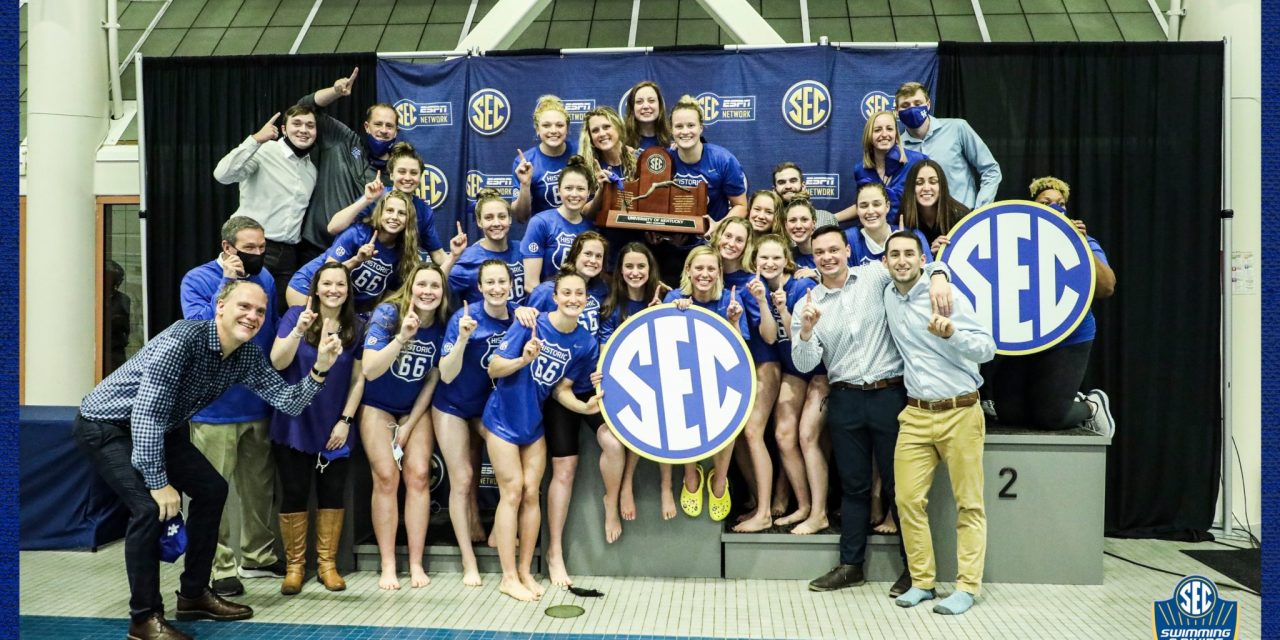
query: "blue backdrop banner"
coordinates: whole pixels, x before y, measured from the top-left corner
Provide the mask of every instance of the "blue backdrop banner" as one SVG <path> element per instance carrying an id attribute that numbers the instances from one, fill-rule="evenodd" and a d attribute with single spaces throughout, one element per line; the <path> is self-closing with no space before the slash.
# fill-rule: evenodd
<path id="1" fill-rule="evenodd" d="M 934 90 L 937 73 L 936 50 L 931 48 L 889 49 L 841 49 L 819 46 L 771 50 L 480 57 L 462 58 L 434 65 L 379 61 L 378 98 L 397 107 L 401 138 L 414 144 L 428 166 L 421 192 L 436 210 L 440 237 L 451 237 L 455 220 L 461 220 L 473 239 L 479 235 L 469 214 L 478 190 L 489 186 L 509 195 L 517 185 L 511 171 L 518 149 L 529 150 L 537 145 L 532 116 L 539 95 L 554 94 L 563 100 L 570 117 L 570 145 L 576 150 L 583 114 L 598 106 L 612 106 L 623 114 L 626 91 L 640 80 L 654 80 L 661 88 L 669 109 L 684 93 L 696 97 L 705 110 L 705 140 L 728 148 L 741 162 L 751 191 L 771 187 L 771 168 L 781 161 L 793 161 L 803 168 L 817 206 L 836 212 L 853 202 L 853 169 L 861 160 L 861 133 L 868 113 L 892 107 L 893 93 L 902 82 L 919 81 Z M 514 226 L 511 237 L 522 237 L 523 225 Z"/>

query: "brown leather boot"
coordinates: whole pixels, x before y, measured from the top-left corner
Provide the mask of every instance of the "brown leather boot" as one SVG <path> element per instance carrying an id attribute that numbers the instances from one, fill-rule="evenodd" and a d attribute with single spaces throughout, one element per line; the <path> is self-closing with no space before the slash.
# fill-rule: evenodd
<path id="1" fill-rule="evenodd" d="M 342 530 L 344 515 L 344 509 L 318 509 L 317 514 L 317 532 L 316 541 L 317 563 L 317 578 L 329 591 L 340 591 L 346 589 L 346 583 L 336 568 L 336 557 Z"/>
<path id="2" fill-rule="evenodd" d="M 308 512 L 298 512 L 296 513 L 282 513 L 279 517 L 279 524 L 286 557 L 286 574 L 281 585 L 281 594 L 286 595 L 294 595 L 300 592 L 305 576 L 305 555 L 307 542 L 308 524 Z"/>

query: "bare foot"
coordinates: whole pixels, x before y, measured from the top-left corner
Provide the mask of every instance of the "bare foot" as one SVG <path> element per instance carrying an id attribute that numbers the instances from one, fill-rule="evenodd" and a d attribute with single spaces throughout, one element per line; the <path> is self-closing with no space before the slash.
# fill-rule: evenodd
<path id="1" fill-rule="evenodd" d="M 504 576 L 501 580 L 499 587 L 499 591 L 519 601 L 531 602 L 536 600 L 535 594 L 531 591 L 515 576 Z"/>
<path id="2" fill-rule="evenodd" d="M 381 590 L 398 590 L 401 586 L 396 575 L 396 571 L 394 566 L 388 567 L 383 566 L 378 585 Z"/>
<path id="3" fill-rule="evenodd" d="M 898 529 L 892 513 L 887 513 L 882 522 L 873 528 L 873 531 L 878 534 L 885 535 L 895 535 L 898 533 Z"/>
<path id="4" fill-rule="evenodd" d="M 482 542 L 486 540 L 486 534 L 482 523 L 477 514 L 469 518 L 468 528 L 471 541 L 474 543 Z"/>
<path id="5" fill-rule="evenodd" d="M 533 593 L 536 599 L 540 599 L 545 594 L 545 588 L 530 574 L 520 574 L 520 581 L 523 586 Z"/>
<path id="6" fill-rule="evenodd" d="M 428 586 L 430 583 L 430 579 L 425 570 L 419 565 L 410 565 L 411 583 L 411 587 L 416 589 Z"/>
<path id="7" fill-rule="evenodd" d="M 668 490 L 660 491 L 661 495 L 661 515 L 664 520 L 670 520 L 676 517 L 677 513 L 676 504 L 672 492 Z"/>
<path id="8" fill-rule="evenodd" d="M 549 576 L 553 585 L 560 586 L 570 586 L 573 584 L 567 572 L 562 558 L 548 556 L 547 560 Z"/>
<path id="9" fill-rule="evenodd" d="M 769 528 L 773 523 L 770 513 L 754 513 L 747 519 L 742 520 L 732 529 L 736 532 L 757 532 Z"/>
<path id="10" fill-rule="evenodd" d="M 637 512 L 632 487 L 628 484 L 624 483 L 621 488 L 619 497 L 620 513 L 623 520 L 631 521 L 636 519 Z M 673 511 L 672 516 L 674 516 L 674 502 L 673 505 Z"/>
<path id="11" fill-rule="evenodd" d="M 465 570 L 463 577 L 463 585 L 469 587 L 480 587 L 483 583 L 478 570 Z"/>
<path id="12" fill-rule="evenodd" d="M 788 496 L 784 495 L 775 495 L 772 502 L 771 509 L 771 515 L 776 517 L 785 514 L 790 501 Z"/>
<path id="13" fill-rule="evenodd" d="M 774 524 L 780 526 L 784 526 L 802 522 L 808 518 L 811 510 L 808 506 L 802 506 L 794 512 L 781 518 L 775 520 Z"/>
<path id="14" fill-rule="evenodd" d="M 792 529 L 791 533 L 798 535 L 810 535 L 827 529 L 829 525 L 828 519 L 825 514 L 812 514 L 809 518 Z"/>
<path id="15" fill-rule="evenodd" d="M 874 526 L 882 522 L 885 518 L 885 513 L 881 505 L 878 497 L 873 497 L 870 502 L 870 515 L 869 522 Z"/>
<path id="16" fill-rule="evenodd" d="M 494 531 L 490 531 L 487 540 L 487 545 L 491 548 L 496 548 L 496 540 Z"/>
<path id="17" fill-rule="evenodd" d="M 607 496 L 604 499 L 605 522 L 604 529 L 606 542 L 611 544 L 617 540 L 622 534 L 622 523 L 619 517 L 618 508 Z"/>

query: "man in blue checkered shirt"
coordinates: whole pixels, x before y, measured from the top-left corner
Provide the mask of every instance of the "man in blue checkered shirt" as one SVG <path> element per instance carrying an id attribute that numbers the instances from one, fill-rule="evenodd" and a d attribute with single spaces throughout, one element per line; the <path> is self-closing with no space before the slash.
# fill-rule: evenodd
<path id="1" fill-rule="evenodd" d="M 273 369 L 261 349 L 250 341 L 262 327 L 267 313 L 267 295 L 258 283 L 236 279 L 222 288 L 213 320 L 181 320 L 159 334 L 83 399 L 74 430 L 76 442 L 130 511 L 125 547 L 126 567 L 131 590 L 129 639 L 185 640 L 190 637 L 166 623 L 159 585 L 160 540 L 164 523 L 179 513 L 182 491 L 191 499 L 187 516 L 188 543 L 177 603 L 177 619 L 243 620 L 252 616 L 251 608 L 224 600 L 209 589 L 209 581 L 219 523 L 227 493 L 227 483 L 190 441 L 188 419 L 234 384 L 243 384 L 281 411 L 297 416 L 321 388 L 328 370 L 342 350 L 338 335 L 325 336 L 311 375 L 292 387 Z"/>

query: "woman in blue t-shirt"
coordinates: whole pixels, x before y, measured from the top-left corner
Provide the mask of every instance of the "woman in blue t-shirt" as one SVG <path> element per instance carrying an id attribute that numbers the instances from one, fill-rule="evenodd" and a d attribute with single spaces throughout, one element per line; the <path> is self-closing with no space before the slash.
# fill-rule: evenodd
<path id="1" fill-rule="evenodd" d="M 789 240 L 792 250 L 792 258 L 797 267 L 793 275 L 796 278 L 810 279 L 816 281 L 819 275 L 816 269 L 816 262 L 812 254 L 811 238 L 816 226 L 816 212 L 807 194 L 801 193 L 795 195 L 783 210 L 783 226 L 785 237 Z"/>
<path id="2" fill-rule="evenodd" d="M 887 111 L 881 111 L 873 114 L 867 119 L 862 136 L 862 160 L 854 171 L 855 184 L 859 187 L 870 182 L 884 185 L 890 204 L 888 218 L 891 223 L 897 221 L 898 211 L 905 185 L 906 175 L 914 164 L 927 158 L 924 154 L 906 149 L 902 142 L 897 126 L 896 115 Z M 856 219 L 856 205 L 852 205 L 836 214 L 837 221 L 846 222 Z"/>
<path id="3" fill-rule="evenodd" d="M 744 340 L 749 336 L 744 309 L 739 292 L 724 285 L 719 255 L 710 246 L 702 245 L 690 251 L 681 276 L 681 287 L 670 292 L 664 300 L 685 310 L 693 303 L 725 318 Z M 718 522 L 725 519 L 732 507 L 727 477 L 733 453 L 733 445 L 729 443 L 713 456 L 714 470 L 710 481 L 705 481 L 704 470 L 699 462 L 685 465 L 680 501 L 681 508 L 689 517 L 698 517 L 702 511 L 702 491 L 705 483 L 709 498 L 708 510 L 711 519 Z M 670 465 L 660 465 L 663 487 L 670 487 Z"/>
<path id="4" fill-rule="evenodd" d="M 518 222 L 523 223 L 529 220 L 531 214 L 558 207 L 561 203 L 557 190 L 558 180 L 570 157 L 577 152 L 569 136 L 569 117 L 562 101 L 555 95 L 544 95 L 539 98 L 533 114 L 533 121 L 539 144 L 528 151 L 518 150 L 517 157 L 513 160 L 512 171 L 518 190 L 511 209 Z"/>
<path id="5" fill-rule="evenodd" d="M 532 576 L 531 565 L 541 521 L 539 496 L 547 452 L 540 408 L 552 394 L 560 404 L 580 414 L 599 413 L 599 395 L 594 395 L 585 402 L 574 396 L 573 382 L 590 378 L 599 355 L 594 336 L 577 321 L 587 302 L 587 281 L 575 271 L 564 270 L 554 278 L 556 311 L 540 314 L 532 330 L 516 323 L 508 331 L 490 363 L 489 372 L 496 384 L 482 416 L 482 430 L 499 487 L 500 499 L 495 516 L 494 535 L 504 573 L 498 590 L 520 601 L 538 600 L 545 590 Z M 518 562 L 516 556 L 517 527 L 521 543 Z"/>
<path id="6" fill-rule="evenodd" d="M 484 296 L 479 287 L 479 269 L 484 262 L 496 259 L 505 262 L 512 275 L 509 300 L 517 304 L 523 304 L 527 297 L 524 281 L 523 254 L 518 244 L 510 239 L 511 219 L 508 202 L 494 189 L 481 189 L 476 197 L 475 216 L 477 225 L 483 235 L 481 240 L 462 251 L 449 274 L 449 287 L 459 300 L 475 304 L 482 303 Z"/>
<path id="7" fill-rule="evenodd" d="M 624 141 L 627 146 L 642 151 L 653 146 L 668 147 L 672 142 L 670 125 L 667 119 L 666 104 L 661 91 L 657 84 L 649 80 L 638 82 L 629 90 L 626 97 L 627 106 L 623 115 L 625 119 L 625 134 Z"/>
<path id="8" fill-rule="evenodd" d="M 564 266 L 568 252 L 578 235 L 593 228 L 593 222 L 584 216 L 586 207 L 596 187 L 595 177 L 582 157 L 576 155 L 569 159 L 560 176 L 557 188 L 560 201 L 559 206 L 538 213 L 530 220 L 521 242 L 523 256 L 526 289 L 531 293 L 540 282 L 552 276 Z"/>
<path id="9" fill-rule="evenodd" d="M 1114 433 L 1114 425 L 1107 394 L 1098 388 L 1085 394 L 1080 391 L 1096 331 L 1096 322 L 1090 310 L 1073 333 L 1052 348 L 1029 355 L 997 357 L 986 371 L 995 413 L 1000 423 L 1041 430 L 1062 430 L 1084 425 L 1108 437 Z M 1114 295 L 1116 278 L 1099 243 L 1087 234 L 1083 220 L 1072 219 L 1092 250 L 1095 269 L 1094 301 Z M 1035 201 L 1053 208 L 1066 215 L 1070 186 L 1062 180 L 1049 176 L 1036 179 L 1030 184 L 1030 195 Z"/>
<path id="10" fill-rule="evenodd" d="M 361 362 L 364 335 L 355 311 L 348 269 L 338 262 L 322 264 L 312 275 L 307 289 L 313 293 L 301 305 L 291 307 L 280 320 L 270 355 L 271 363 L 288 383 L 295 383 L 311 372 L 322 340 L 335 335 L 342 341 L 342 352 L 329 370 L 325 386 L 298 417 L 275 411 L 269 431 L 274 459 L 281 484 L 280 527 L 286 559 L 286 574 L 281 586 L 282 595 L 295 595 L 301 590 L 304 577 L 309 515 L 308 506 L 313 483 L 317 497 L 316 536 L 317 579 L 330 591 L 345 590 L 345 582 L 338 572 L 336 561 L 344 516 L 344 500 L 350 453 L 348 439 L 364 386 Z"/>
<path id="11" fill-rule="evenodd" d="M 765 441 L 765 430 L 777 396 L 781 378 L 781 367 L 775 347 L 777 328 L 773 315 L 767 312 L 767 291 L 758 273 L 744 268 L 744 261 L 752 260 L 748 250 L 752 243 L 753 229 L 747 218 L 728 218 L 717 227 L 710 244 L 719 254 L 725 285 L 739 291 L 747 321 L 748 335 L 744 336 L 755 364 L 758 383 L 756 396 L 743 431 L 744 437 L 735 442 L 735 452 L 754 499 L 748 498 L 743 519 L 733 527 L 736 532 L 756 532 L 772 525 L 771 507 L 773 499 L 773 466 Z"/>
<path id="12" fill-rule="evenodd" d="M 440 382 L 432 400 L 432 422 L 449 477 L 450 491 L 448 505 L 450 519 L 459 547 L 465 586 L 480 587 L 482 582 L 472 544 L 485 539 L 477 502 L 476 483 L 480 441 L 478 437 L 481 416 L 493 387 L 488 371 L 490 359 L 514 320 L 513 307 L 509 300 L 512 277 L 506 262 L 500 259 L 489 259 L 478 268 L 478 288 L 484 298 L 481 304 L 464 303 L 448 322 L 443 340 L 439 362 Z"/>
<path id="13" fill-rule="evenodd" d="M 768 234 L 783 234 L 782 218 L 783 202 L 781 197 L 771 189 L 754 191 L 750 199 L 746 216 L 750 223 L 753 233 L 757 236 Z"/>
<path id="14" fill-rule="evenodd" d="M 387 290 L 395 290 L 416 268 L 418 261 L 416 221 L 412 214 L 412 197 L 397 189 L 386 193 L 378 203 L 369 224 L 357 223 L 341 233 L 328 250 L 299 269 L 289 283 L 285 298 L 291 306 L 304 305 L 309 293 L 309 281 L 320 266 L 331 259 L 342 263 L 351 271 L 351 283 L 357 308 L 362 311 L 371 309 Z"/>
<path id="15" fill-rule="evenodd" d="M 434 435 L 428 409 L 439 378 L 437 366 L 448 313 L 448 292 L 443 271 L 435 264 L 421 264 L 403 286 L 374 309 L 365 343 L 364 374 L 366 379 L 360 423 L 361 437 L 371 468 L 373 483 L 371 508 L 374 531 L 379 550 L 381 570 L 380 589 L 398 590 L 396 546 L 398 491 L 402 475 L 405 483 L 405 525 L 412 588 L 425 587 L 430 581 L 422 563 L 431 501 L 428 484 Z"/>
<path id="16" fill-rule="evenodd" d="M 888 220 L 889 198 L 883 184 L 872 182 L 859 186 L 856 198 L 856 207 L 860 224 L 844 231 L 851 248 L 850 267 L 873 262 L 880 262 L 885 252 L 885 246 L 891 234 L 902 229 L 900 225 L 893 224 Z M 932 262 L 932 255 L 928 248 L 928 241 L 919 229 L 911 229 L 921 242 L 926 262 Z"/>
<path id="17" fill-rule="evenodd" d="M 794 277 L 795 267 L 786 238 L 771 234 L 758 238 L 753 251 L 755 267 L 765 280 L 770 292 L 769 306 L 778 328 L 778 339 L 775 345 L 782 368 L 782 379 L 773 415 L 775 423 L 775 437 L 783 469 L 797 502 L 797 510 L 773 521 L 776 526 L 796 525 L 791 532 L 797 534 L 812 534 L 827 528 L 826 501 L 828 482 L 828 463 L 819 441 L 825 418 L 825 403 L 829 388 L 825 370 L 821 368 L 809 373 L 798 372 L 792 359 L 790 338 L 791 312 L 795 306 L 817 283 L 812 279 Z"/>

